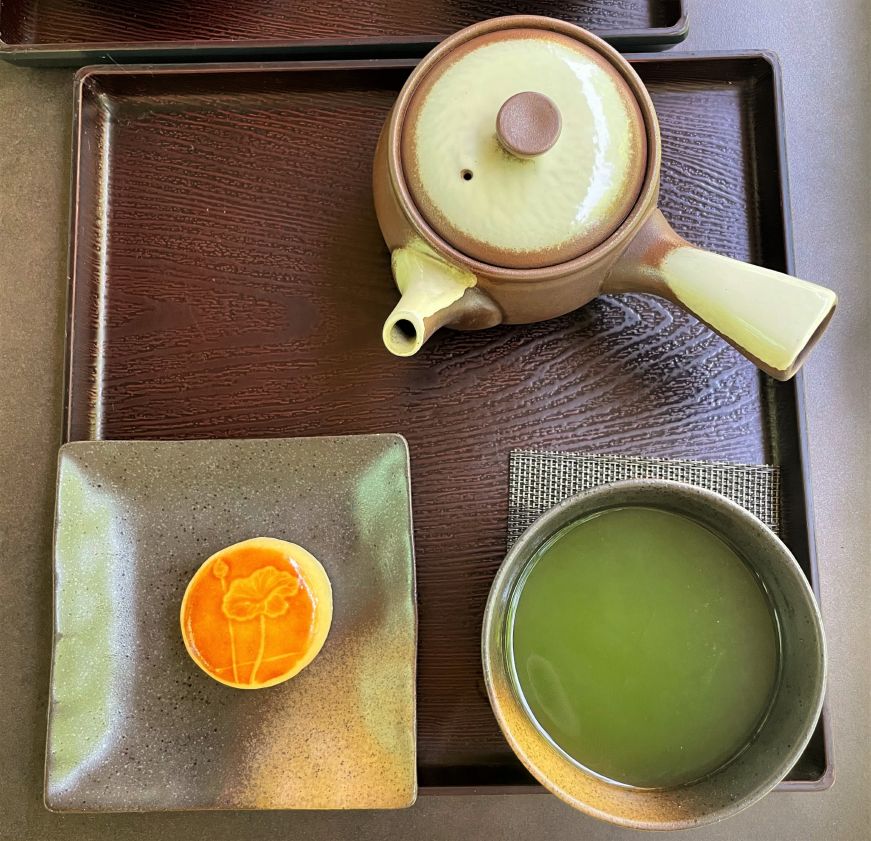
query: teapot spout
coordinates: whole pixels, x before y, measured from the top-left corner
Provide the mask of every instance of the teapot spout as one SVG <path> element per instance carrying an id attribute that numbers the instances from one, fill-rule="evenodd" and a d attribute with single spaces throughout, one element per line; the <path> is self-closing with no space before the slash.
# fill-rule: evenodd
<path id="1" fill-rule="evenodd" d="M 394 355 L 405 357 L 415 355 L 436 330 L 445 326 L 460 330 L 481 329 L 499 324 L 503 319 L 502 313 L 490 297 L 476 286 L 477 280 L 473 274 L 451 265 L 412 246 L 395 249 L 392 256 L 393 274 L 402 297 L 385 322 L 382 335 L 385 346 Z"/>

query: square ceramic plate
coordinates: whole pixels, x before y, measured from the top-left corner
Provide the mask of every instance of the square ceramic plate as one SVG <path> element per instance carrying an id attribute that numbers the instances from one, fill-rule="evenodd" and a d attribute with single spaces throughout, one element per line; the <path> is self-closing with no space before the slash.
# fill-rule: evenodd
<path id="1" fill-rule="evenodd" d="M 58 811 L 129 811 L 187 809 L 392 808 L 409 806 L 416 797 L 415 675 L 416 643 L 415 585 L 407 445 L 397 434 L 314 438 L 169 442 L 87 442 L 67 444 L 60 451 L 54 545 L 55 621 L 45 785 L 46 806 Z M 179 607 L 188 580 L 206 558 L 222 547 L 253 536 L 273 536 L 303 545 L 320 560 L 332 581 L 334 604 L 333 624 L 321 653 L 299 676 L 271 688 L 249 691 L 227 688 L 201 672 L 185 651 L 179 628 Z"/>

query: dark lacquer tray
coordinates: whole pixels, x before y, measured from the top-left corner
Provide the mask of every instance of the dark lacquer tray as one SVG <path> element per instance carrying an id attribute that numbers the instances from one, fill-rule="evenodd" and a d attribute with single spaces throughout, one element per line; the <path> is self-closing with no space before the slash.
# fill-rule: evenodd
<path id="1" fill-rule="evenodd" d="M 413 62 L 379 61 L 84 69 L 77 75 L 66 439 L 253 437 L 399 432 L 408 438 L 411 456 L 419 597 L 419 778 L 423 790 L 529 791 L 534 785 L 503 739 L 489 707 L 480 665 L 480 628 L 488 587 L 505 553 L 510 449 L 521 447 L 776 463 L 783 471 L 786 541 L 817 589 L 800 380 L 781 384 L 766 377 L 698 322 L 659 299 L 640 295 L 601 297 L 582 310 L 550 322 L 471 333 L 440 332 L 414 359 L 392 358 L 381 345 L 381 327 L 397 296 L 371 202 L 371 162 L 378 131 Z M 791 269 L 777 65 L 765 54 L 634 57 L 659 111 L 663 138 L 662 208 L 680 233 L 701 246 L 778 269 Z M 785 788 L 822 789 L 832 782 L 828 729 L 823 722 Z"/>
<path id="2" fill-rule="evenodd" d="M 588 28 L 622 50 L 665 49 L 683 40 L 688 32 L 683 0 L 529 0 L 523 4 L 512 0 L 474 0 L 465 3 L 454 0 L 358 0 L 352 4 L 338 0 L 111 0 L 0 0 L 0 57 L 20 63 L 82 64 L 109 61 L 239 58 L 247 59 L 290 58 L 421 56 L 443 38 L 466 25 L 491 17 L 522 13 L 558 17 Z"/>

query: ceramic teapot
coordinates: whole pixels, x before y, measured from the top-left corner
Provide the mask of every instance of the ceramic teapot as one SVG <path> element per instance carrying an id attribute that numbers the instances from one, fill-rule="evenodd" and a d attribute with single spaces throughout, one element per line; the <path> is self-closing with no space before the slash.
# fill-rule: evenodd
<path id="1" fill-rule="evenodd" d="M 656 114 L 647 89 L 627 61 L 601 39 L 574 25 L 540 16 L 513 16 L 485 21 L 454 34 L 429 53 L 409 76 L 383 128 L 376 151 L 373 175 L 376 214 L 392 258 L 392 271 L 402 298 L 383 325 L 385 347 L 398 356 L 414 355 L 437 328 L 480 329 L 503 323 L 529 323 L 562 316 L 604 292 L 648 292 L 676 303 L 704 322 L 770 375 L 782 380 L 792 377 L 829 322 L 837 302 L 835 293 L 818 285 L 698 249 L 675 233 L 657 208 L 662 148 Z"/>

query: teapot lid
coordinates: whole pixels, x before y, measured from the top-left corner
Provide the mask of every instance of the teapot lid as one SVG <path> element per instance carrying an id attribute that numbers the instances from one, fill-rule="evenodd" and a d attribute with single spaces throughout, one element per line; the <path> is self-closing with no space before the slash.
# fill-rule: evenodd
<path id="1" fill-rule="evenodd" d="M 400 137 L 401 167 L 411 196 L 423 218 L 441 238 L 471 258 L 503 268 L 537 268 L 558 264 L 582 255 L 604 241 L 619 227 L 637 202 L 646 170 L 647 146 L 644 121 L 635 96 L 619 69 L 593 47 L 559 32 L 525 27 L 490 32 L 460 43 L 422 77 L 411 95 Z"/>

